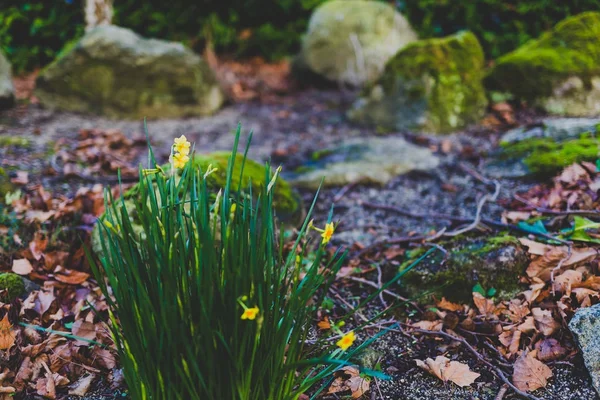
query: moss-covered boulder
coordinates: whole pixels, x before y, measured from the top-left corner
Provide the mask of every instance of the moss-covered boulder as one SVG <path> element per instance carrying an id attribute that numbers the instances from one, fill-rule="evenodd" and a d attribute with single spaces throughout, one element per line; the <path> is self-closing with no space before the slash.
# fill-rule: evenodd
<path id="1" fill-rule="evenodd" d="M 575 116 L 592 116 L 600 114 L 600 12 L 587 12 L 566 19 L 557 24 L 551 31 L 545 33 L 537 39 L 528 42 L 516 50 L 498 59 L 494 67 L 486 78 L 486 85 L 489 89 L 509 93 L 519 99 L 525 100 L 551 114 Z"/>
<path id="2" fill-rule="evenodd" d="M 303 41 L 299 62 L 317 74 L 333 81 L 359 86 L 379 77 L 387 61 L 400 49 L 417 38 L 408 21 L 391 6 L 382 2 L 358 0 L 333 0 L 326 2 L 315 10 L 309 22 L 308 30 Z"/>
<path id="3" fill-rule="evenodd" d="M 482 83 L 483 75 L 484 57 L 482 49 L 475 35 L 469 32 L 462 32 L 452 36 L 423 40 L 412 43 L 401 50 L 387 63 L 384 73 L 378 81 L 365 89 L 348 114 L 349 118 L 357 122 L 374 125 L 387 130 L 410 130 L 437 133 L 451 132 L 478 121 L 484 114 L 487 104 L 487 100 Z"/>
<path id="4" fill-rule="evenodd" d="M 16 274 L 12 273 L 2 273 L 0 276 L 0 302 L 8 303 L 25 293 L 25 285 L 22 277 Z"/>
<path id="5" fill-rule="evenodd" d="M 223 104 L 224 96 L 212 71 L 201 57 L 179 43 L 143 38 L 130 30 L 114 26 L 100 26 L 88 32 L 78 42 L 68 45 L 57 59 L 40 73 L 36 83 L 36 95 L 44 106 L 58 109 L 99 114 L 117 118 L 153 118 L 211 114 Z"/>
<path id="6" fill-rule="evenodd" d="M 13 106 L 15 98 L 14 95 L 14 89 L 12 81 L 11 65 L 2 53 L 0 51 L 0 110 Z"/>
<path id="7" fill-rule="evenodd" d="M 443 296 L 454 301 L 469 301 L 472 297 L 473 286 L 479 284 L 487 290 L 494 289 L 497 297 L 508 298 L 520 290 L 519 277 L 524 273 L 529 261 L 526 252 L 521 246 L 516 238 L 509 236 L 499 236 L 497 237 L 459 240 L 441 244 L 449 253 L 436 252 L 426 258 L 403 277 L 401 283 L 401 290 L 410 298 L 417 298 L 427 292 L 431 292 L 439 297 Z M 400 268 L 405 268 L 425 253 L 426 248 L 420 248 L 409 252 L 407 259 Z"/>

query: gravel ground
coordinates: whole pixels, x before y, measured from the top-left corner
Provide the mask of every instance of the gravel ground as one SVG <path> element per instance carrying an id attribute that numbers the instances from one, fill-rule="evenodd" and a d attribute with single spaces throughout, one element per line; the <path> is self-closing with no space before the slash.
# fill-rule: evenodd
<path id="1" fill-rule="evenodd" d="M 479 197 L 494 190 L 458 166 L 465 161 L 473 170 L 479 170 L 497 142 L 499 133 L 483 128 L 474 128 L 463 133 L 444 137 L 418 137 L 407 132 L 393 133 L 420 145 L 432 147 L 441 160 L 440 167 L 431 171 L 410 173 L 396 178 L 383 187 L 356 186 L 344 188 L 345 193 L 340 195 L 341 187 L 324 190 L 315 215 L 317 220 L 325 218 L 330 206 L 335 198 L 335 219 L 341 222 L 335 238 L 337 244 L 350 245 L 357 241 L 367 245 L 390 236 L 401 236 L 412 232 L 422 234 L 447 226 L 448 222 L 434 215 L 440 213 L 473 218 Z M 184 134 L 195 144 L 197 151 L 230 150 L 233 140 L 232 130 L 241 122 L 244 132 L 254 131 L 250 156 L 261 161 L 270 159 L 276 164 L 282 163 L 285 171 L 292 171 L 308 159 L 311 153 L 354 137 L 375 137 L 375 130 L 350 125 L 343 115 L 355 95 L 349 92 L 308 90 L 268 103 L 255 102 L 229 105 L 213 117 L 175 120 L 148 121 L 150 136 L 156 145 L 167 147 L 172 138 Z M 435 343 L 426 351 L 404 336 L 389 333 L 374 346 L 383 353 L 383 369 L 394 367 L 391 381 L 380 382 L 372 393 L 372 399 L 495 399 L 502 383 L 483 367 L 473 361 L 473 357 L 460 351 L 455 356 L 466 362 L 483 375 L 480 383 L 467 390 L 446 385 L 415 367 L 414 358 L 434 357 L 439 354 Z M 0 163 L 18 163 L 21 169 L 30 171 L 30 178 L 46 183 L 45 178 L 39 174 L 47 164 L 44 155 L 57 141 L 74 140 L 81 128 L 119 129 L 129 136 L 143 133 L 143 122 L 112 120 L 98 117 L 48 111 L 35 106 L 22 106 L 0 115 L 0 134 L 30 138 L 34 148 L 12 154 L 0 148 Z M 542 399 L 597 399 L 582 363 L 577 359 L 573 365 L 553 366 L 554 377 L 546 390 L 535 394 Z M 483 210 L 482 216 L 498 219 L 502 210 L 501 203 L 509 201 L 513 193 L 527 190 L 534 182 L 504 179 L 500 181 L 501 189 L 498 204 L 490 204 Z M 365 209 L 363 201 L 394 206 L 410 212 L 428 214 L 432 217 L 420 219 L 408 218 L 389 211 Z M 88 399 L 114 399 L 114 396 L 93 396 Z M 302 196 L 308 201 L 313 194 L 303 191 Z M 71 182 L 71 189 L 82 182 Z M 516 399 L 507 393 L 505 399 Z M 60 188 L 68 190 L 60 181 Z"/>

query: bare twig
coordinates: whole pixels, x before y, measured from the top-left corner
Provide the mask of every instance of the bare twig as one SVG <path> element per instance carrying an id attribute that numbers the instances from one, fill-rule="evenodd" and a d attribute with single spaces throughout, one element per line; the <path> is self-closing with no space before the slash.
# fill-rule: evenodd
<path id="1" fill-rule="evenodd" d="M 342 199 L 344 195 L 357 185 L 358 182 L 352 182 L 342 187 L 333 198 L 333 202 L 336 203 Z"/>
<path id="2" fill-rule="evenodd" d="M 503 400 L 504 397 L 509 388 L 508 385 L 504 384 L 500 389 L 497 394 L 494 400 Z"/>
<path id="3" fill-rule="evenodd" d="M 377 269 L 378 275 L 377 280 L 378 278 L 377 285 L 378 289 L 381 290 L 382 286 L 382 272 L 381 268 L 379 264 L 374 264 Z M 383 296 L 383 293 L 384 292 L 380 291 L 379 296 L 379 298 L 384 308 L 387 308 L 388 306 Z"/>
<path id="4" fill-rule="evenodd" d="M 421 313 L 425 312 L 414 302 L 410 301 L 406 298 L 395 293 L 386 289 L 381 292 L 401 301 L 406 302 L 410 304 L 417 310 Z M 376 288 L 380 289 L 381 287 L 374 283 L 366 279 L 352 276 L 348 276 L 344 278 Z"/>
<path id="5" fill-rule="evenodd" d="M 470 224 L 463 228 L 450 232 L 445 233 L 444 236 L 457 236 L 465 233 L 476 228 L 480 224 L 481 220 L 481 214 L 483 207 L 488 201 L 495 202 L 500 192 L 501 186 L 498 181 L 494 181 L 495 189 L 494 194 L 486 194 L 482 197 L 478 203 L 474 220 Z"/>
<path id="6" fill-rule="evenodd" d="M 446 214 L 434 213 L 428 214 L 416 213 L 412 213 L 393 206 L 379 204 L 368 202 L 362 202 L 361 205 L 366 208 L 379 209 L 394 212 L 409 217 L 419 219 L 438 219 L 446 220 L 458 223 L 468 223 L 472 222 L 472 219 L 462 217 L 458 217 Z M 533 232 L 515 225 L 505 223 L 486 218 L 481 218 L 481 222 L 487 225 L 499 228 L 512 230 L 548 239 L 564 244 L 568 244 L 571 242 L 540 232 Z"/>
<path id="7" fill-rule="evenodd" d="M 583 215 L 596 216 L 600 215 L 600 210 L 573 210 L 559 211 L 537 206 L 533 203 L 517 194 L 516 193 L 513 197 L 518 201 L 525 204 L 534 210 L 542 214 L 557 215 L 561 216 L 562 215 Z"/>

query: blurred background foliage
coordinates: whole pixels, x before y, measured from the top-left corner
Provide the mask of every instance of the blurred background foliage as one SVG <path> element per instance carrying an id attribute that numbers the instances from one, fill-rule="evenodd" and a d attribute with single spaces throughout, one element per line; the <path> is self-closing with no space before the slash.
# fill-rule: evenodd
<path id="1" fill-rule="evenodd" d="M 115 24 L 130 28 L 145 36 L 182 41 L 199 52 L 203 49 L 208 39 L 217 52 L 231 54 L 238 57 L 261 56 L 271 61 L 293 54 L 298 50 L 302 34 L 305 30 L 312 10 L 326 0 L 206 0 L 187 1 L 175 0 L 115 0 Z M 471 0 L 467 1 L 445 0 L 398 0 L 393 3 L 410 21 L 421 37 L 443 36 L 464 29 L 472 30 L 481 41 L 488 58 L 495 58 L 515 48 L 546 30 L 565 17 L 589 10 L 600 10 L 600 0 Z M 79 37 L 84 32 L 83 0 L 3 0 L 0 10 L 0 47 L 10 60 L 16 73 L 25 72 L 49 63 L 66 43 Z"/>

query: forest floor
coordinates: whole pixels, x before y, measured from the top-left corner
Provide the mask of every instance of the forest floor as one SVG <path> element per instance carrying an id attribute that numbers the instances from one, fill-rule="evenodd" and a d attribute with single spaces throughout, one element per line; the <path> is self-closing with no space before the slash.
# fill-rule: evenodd
<path id="1" fill-rule="evenodd" d="M 14 259 L 24 258 L 34 267 L 26 274 L 47 295 L 27 298 L 20 314 L 33 323 L 82 336 L 72 328 L 81 319 L 97 330 L 88 336 L 99 342 L 109 341 L 107 332 L 100 332 L 100 322 L 75 308 L 84 299 L 98 301 L 99 296 L 81 251 L 80 239 L 89 233 L 102 204 L 100 185 L 114 185 L 115 172 L 120 167 L 126 180 L 137 174 L 137 164 L 147 156 L 142 121 L 125 121 L 46 110 L 34 104 L 22 104 L 0 116 L 0 166 L 10 173 L 12 184 L 22 192 L 17 215 L 44 231 L 44 239 L 36 231 L 28 238 L 23 237 L 13 254 L 0 255 L 0 269 L 11 270 Z M 492 115 L 487 124 L 448 136 L 421 136 L 408 133 L 386 133 L 385 137 L 398 137 L 431 150 L 440 161 L 438 167 L 397 176 L 383 186 L 355 184 L 323 189 L 314 217 L 316 221 L 324 221 L 332 203 L 337 227 L 332 245 L 347 247 L 350 255 L 333 293 L 335 308 L 321 317 L 335 319 L 336 309 L 345 309 L 395 275 L 411 250 L 425 246 L 445 253 L 443 235 L 478 219 L 482 222 L 465 231 L 468 238 L 513 232 L 517 238 L 534 238 L 511 222 L 509 211 L 543 215 L 542 210 L 517 199 L 539 199 L 556 187 L 555 178 L 487 178 L 484 166 L 498 149 L 499 137 L 509 127 L 534 123 L 543 117 L 523 111 L 504 121 Z M 594 399 L 598 398 L 564 321 L 544 335 L 536 324 L 512 350 L 502 350 L 497 328 L 515 336 L 503 314 L 501 300 L 490 296 L 461 303 L 440 303 L 441 299 L 422 298 L 365 330 L 359 336 L 363 339 L 386 327 L 392 329 L 372 346 L 378 366 L 391 380 L 372 379 L 365 399 L 521 399 L 501 378 L 505 376 L 512 381 L 520 351 L 552 338 L 560 349 L 560 355 L 546 360 L 552 374 L 546 385 L 530 395 L 545 399 Z M 383 137 L 376 130 L 349 124 L 344 115 L 356 94 L 352 91 L 310 89 L 231 104 L 212 117 L 148 121 L 148 130 L 155 149 L 163 149 L 158 156 L 167 161 L 169 145 L 174 137 L 184 134 L 200 153 L 231 149 L 234 128 L 241 122 L 244 134 L 254 131 L 249 157 L 283 166 L 284 177 L 294 178 L 294 172 L 311 160 L 313 153 L 352 139 Z M 60 359 L 79 366 L 70 369 L 71 377 L 95 375 L 99 394 L 85 398 L 117 398 L 110 386 L 120 387 L 114 357 L 88 348 L 76 348 L 63 342 L 48 344 L 51 334 L 37 333 L 42 337 L 21 342 L 47 345 L 49 362 L 57 364 L 57 348 L 64 352 Z M 416 361 L 442 355 L 468 366 L 471 371 L 481 374 L 473 384 L 462 387 L 441 380 L 417 366 Z M 48 376 L 41 385 L 24 372 L 22 382 L 5 381 L 25 391 L 30 399 L 47 392 Z M 403 290 L 395 284 L 365 312 L 366 317 L 391 305 Z M 23 368 L 23 355 L 15 356 L 9 365 L 17 375 Z M 495 186 L 500 190 L 493 201 L 488 201 L 477 211 L 484 195 L 493 193 Z M 358 391 L 347 386 L 348 391 L 324 395 L 333 400 Z M 468 319 L 486 327 L 469 330 L 464 322 Z M 312 200 L 313 190 L 301 190 L 305 203 Z M 26 344 L 25 358 L 33 360 L 32 344 Z M 58 399 L 68 391 L 56 381 Z M 484 220 L 502 221 L 503 227 L 486 225 Z M 519 300 L 525 322 L 530 310 Z M 527 291 L 532 281 L 523 280 L 522 293 Z M 556 305 L 561 301 L 547 296 L 546 301 Z M 461 325 L 447 321 L 450 313 Z M 77 216 L 78 226 L 67 227 Z M 58 241 L 60 245 L 48 245 L 48 239 Z M 586 171 L 592 181 L 595 172 Z"/>

